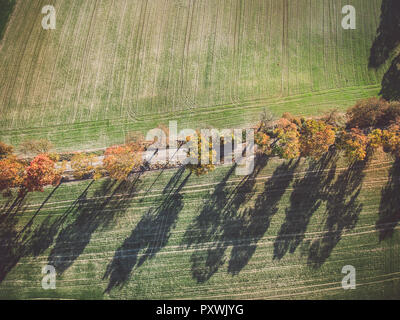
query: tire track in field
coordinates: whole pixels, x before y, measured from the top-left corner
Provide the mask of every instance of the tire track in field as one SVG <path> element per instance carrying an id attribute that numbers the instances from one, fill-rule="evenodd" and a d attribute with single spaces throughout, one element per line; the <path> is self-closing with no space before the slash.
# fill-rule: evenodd
<path id="1" fill-rule="evenodd" d="M 107 29 L 111 13 L 114 11 L 115 5 L 115 0 L 112 0 L 111 7 L 111 9 L 107 10 L 107 16 L 102 33 L 101 41 L 101 45 L 98 48 L 97 53 L 96 64 L 97 66 L 96 77 L 91 100 L 89 112 L 88 119 L 91 119 L 91 116 L 96 96 L 96 92 L 99 79 L 100 71 L 104 63 L 100 63 L 101 57 L 100 58 L 101 49 L 103 49 L 104 45 L 105 39 L 107 36 Z"/>
<path id="2" fill-rule="evenodd" d="M 134 113 L 135 115 L 139 113 L 139 96 L 142 82 L 143 68 L 145 64 L 146 59 L 146 39 L 147 31 L 149 31 L 148 24 L 150 20 L 149 18 L 151 10 L 148 0 L 146 0 L 146 4 L 144 10 L 143 18 L 143 22 L 138 25 L 140 29 L 135 48 L 134 74 L 135 74 L 133 84 L 131 80 L 128 92 L 128 101 L 129 105 L 125 106 L 121 106 L 120 113 L 122 117 L 123 112 L 123 108 L 125 108 L 125 114 L 127 109 L 134 108 Z M 134 105 L 133 101 L 137 102 Z M 132 98 L 135 97 L 135 100 Z"/>
<path id="3" fill-rule="evenodd" d="M 90 50 L 89 48 L 93 38 L 94 32 L 96 25 L 96 19 L 94 19 L 97 12 L 98 6 L 98 0 L 95 0 L 94 7 L 92 11 L 91 16 L 89 20 L 89 26 L 85 42 L 82 53 L 83 53 L 82 61 L 80 66 L 80 70 L 79 83 L 77 89 L 77 95 L 75 98 L 73 121 L 75 121 L 77 114 L 82 111 L 78 108 L 82 85 L 86 69 L 90 55 Z"/>
<path id="4" fill-rule="evenodd" d="M 138 22 L 137 27 L 137 31 L 131 31 L 129 40 L 128 49 L 129 47 L 128 57 L 125 64 L 125 69 L 123 85 L 123 91 L 120 102 L 119 109 L 120 116 L 122 117 L 122 108 L 127 108 L 124 110 L 129 110 L 129 106 L 125 106 L 125 101 L 128 89 L 129 75 L 131 67 L 131 55 L 134 50 L 134 59 L 133 57 L 134 62 L 132 64 L 134 65 L 136 61 L 136 56 L 140 54 L 137 49 L 138 47 L 138 40 L 142 26 L 143 22 L 142 21 L 144 16 L 143 11 L 145 11 L 144 6 L 147 8 L 148 0 L 146 0 L 141 2 Z M 136 40 L 134 46 L 135 50 L 132 49 L 134 35 L 136 35 Z"/>
<path id="5" fill-rule="evenodd" d="M 126 9 L 128 0 L 125 0 L 124 4 L 122 18 L 121 16 L 119 25 L 118 29 L 118 33 L 117 38 L 115 42 L 114 52 L 113 59 L 111 75 L 111 79 L 109 83 L 108 91 L 107 102 L 105 109 L 105 113 L 103 114 L 107 115 L 108 111 L 111 101 L 111 97 L 113 89 L 114 81 L 115 66 L 116 64 L 118 50 L 118 46 L 120 41 L 123 22 L 125 18 Z"/>
<path id="6" fill-rule="evenodd" d="M 15 72 L 15 74 L 19 74 L 19 69 L 20 71 L 22 61 L 25 56 L 26 51 L 27 51 L 29 40 L 31 36 L 34 29 L 34 25 L 38 22 L 34 19 L 32 19 L 32 23 L 30 25 L 30 31 L 26 33 L 27 37 L 25 39 L 22 50 L 20 52 L 18 62 L 15 64 L 17 72 Z M 14 76 L 12 81 L 9 82 L 7 88 L 6 92 L 8 92 L 8 100 L 7 97 L 4 101 L 7 106 L 7 109 L 10 109 L 12 101 L 13 94 L 16 84 L 17 80 L 17 76 Z M 12 119 L 11 126 L 12 127 L 15 121 L 15 118 L 17 111 L 14 107 Z M 31 1 L 30 4 L 34 3 L 36 5 L 33 9 L 34 12 L 36 8 L 37 8 L 40 3 L 41 2 L 37 2 Z M 30 5 L 27 11 L 26 9 L 26 13 L 25 18 L 28 16 L 31 11 Z M 25 19 L 25 21 L 29 21 L 29 19 Z"/>
<path id="7" fill-rule="evenodd" d="M 53 67 L 51 73 L 50 83 L 45 102 L 42 105 L 41 112 L 40 110 L 41 126 L 45 125 L 44 124 L 45 117 L 45 113 L 49 108 L 50 101 L 50 96 L 52 92 L 53 82 L 54 82 L 54 78 L 57 72 L 56 70 L 58 65 L 59 57 L 63 57 L 65 53 L 67 46 L 66 35 L 69 28 L 72 16 L 73 13 L 79 4 L 77 1 L 73 1 L 74 5 L 70 9 L 69 7 L 69 12 L 64 25 L 63 26 L 63 30 L 60 38 L 59 45 L 57 49 L 56 55 Z"/>
<path id="8" fill-rule="evenodd" d="M 181 81 L 180 88 L 180 94 L 183 95 L 184 81 L 187 77 L 186 78 L 187 70 L 187 61 L 189 53 L 190 37 L 193 20 L 194 3 L 192 3 L 192 0 L 189 0 L 189 8 L 187 9 L 187 13 L 186 24 L 184 30 L 184 38 L 183 36 L 184 42 L 181 54 L 181 64 L 180 77 Z"/>
<path id="9" fill-rule="evenodd" d="M 209 187 L 217 186 L 220 182 L 210 182 L 210 183 L 190 185 L 183 187 L 181 193 L 184 194 L 187 189 L 187 193 L 211 190 Z M 367 169 L 363 170 L 364 173 L 371 172 L 376 172 L 378 168 L 378 170 L 384 170 L 389 169 L 392 165 L 394 161 L 372 161 L 369 165 Z M 126 197 L 129 195 L 137 195 L 144 194 L 142 198 L 147 198 L 158 197 L 162 195 L 163 189 L 153 189 L 151 195 L 149 195 L 144 191 L 138 191 L 130 194 L 126 194 L 122 193 L 114 196 L 115 198 Z M 303 177 L 307 173 L 328 173 L 331 169 L 326 169 L 322 170 L 309 170 L 299 171 L 294 173 L 294 178 L 299 178 Z M 259 176 L 251 179 L 251 180 L 259 181 L 255 184 L 259 184 L 263 183 L 272 177 L 272 175 L 263 175 L 265 176 Z M 227 183 L 228 187 L 233 187 L 243 179 L 241 178 L 228 179 Z M 48 202 L 47 201 L 47 205 L 57 204 L 64 203 L 69 203 L 76 200 L 64 200 L 66 201 Z M 348 167 L 337 167 L 336 170 L 336 175 L 342 173 L 348 169 Z M 90 201 L 104 199 L 108 196 L 99 196 L 101 197 L 96 197 L 86 198 Z M 33 208 L 40 207 L 41 203 L 26 205 L 26 208 Z M 285 178 L 291 174 L 280 174 L 275 176 L 279 178 Z M 372 182 L 370 179 L 364 181 L 364 183 Z M 388 180 L 386 178 L 381 180 L 382 181 Z M 380 179 L 375 179 L 374 182 L 378 181 Z M 355 169 L 358 167 L 354 167 Z"/>
<path id="10" fill-rule="evenodd" d="M 10 79 L 9 74 L 13 74 L 16 68 L 18 71 L 18 66 L 16 62 L 18 55 L 7 56 L 11 61 L 2 61 L 10 67 L 8 69 L 4 70 L 2 76 L 1 74 L 2 80 L 0 84 L 2 102 L 0 107 L 4 108 L 3 104 L 5 103 L 7 92 L 9 91 L 9 87 L 11 83 Z M 7 40 L 7 35 L 11 27 L 16 19 L 18 13 L 22 11 L 24 14 L 23 18 L 25 22 L 29 9 L 33 2 L 31 1 L 24 1 L 18 0 L 15 5 L 13 13 L 7 25 L 7 29 L 3 36 L 2 40 L 0 44 L 0 54 L 4 45 Z M 28 8 L 26 9 L 23 7 L 22 2 L 24 5 L 28 5 Z M 21 32 L 19 34 L 21 38 L 25 33 Z"/>
<path id="11" fill-rule="evenodd" d="M 63 26 L 61 34 L 61 37 L 54 37 L 54 34 L 48 34 L 50 35 L 46 38 L 50 38 L 47 43 L 51 43 L 50 48 L 52 50 L 46 50 L 42 55 L 40 63 L 38 65 L 42 66 L 46 65 L 46 61 L 50 66 L 51 60 L 46 58 L 50 55 L 53 56 L 54 49 L 56 52 L 53 67 L 48 69 L 41 67 L 38 72 L 36 69 L 36 79 L 34 82 L 34 87 L 32 93 L 32 102 L 30 105 L 40 105 L 36 114 L 37 118 L 37 122 L 40 122 L 42 126 L 45 116 L 42 111 L 48 109 L 47 107 L 48 95 L 52 84 L 56 62 L 58 58 L 60 47 L 66 32 L 65 23 L 69 23 L 69 20 L 71 16 L 71 8 L 72 7 L 68 6 L 64 9 L 61 4 L 60 7 L 55 7 L 56 11 L 68 11 L 64 21 L 62 22 Z M 50 84 L 47 80 L 48 76 L 48 72 L 50 72 Z M 47 94 L 45 90 L 41 90 L 46 86 L 48 87 Z M 58 42 L 56 50 L 54 47 Z M 45 99 L 44 103 L 41 98 Z M 30 104 L 26 103 L 25 102 L 25 106 Z"/>
<path id="12" fill-rule="evenodd" d="M 25 1 L 17 0 L 16 1 L 14 5 L 13 10 L 8 20 L 6 28 L 4 31 L 3 36 L 0 42 L 0 53 L 6 40 L 10 27 L 14 22 L 16 16 L 16 12 L 18 12 L 20 8 L 20 4 L 24 2 Z"/>
<path id="13" fill-rule="evenodd" d="M 230 297 L 230 298 L 235 297 L 252 296 L 254 297 L 250 299 L 255 299 L 255 297 L 267 299 L 274 299 L 292 296 L 301 295 L 308 295 L 317 293 L 322 292 L 336 290 L 343 290 L 341 285 L 341 281 L 337 282 L 333 282 L 313 285 L 296 287 L 295 288 L 291 288 L 288 290 L 293 290 L 306 289 L 324 286 L 333 285 L 338 285 L 335 287 L 333 287 L 316 290 L 308 291 L 297 293 L 291 293 L 272 296 L 256 295 L 262 293 L 267 293 L 272 292 L 279 289 L 265 290 L 257 290 L 257 292 L 247 292 L 231 294 L 220 295 L 210 296 L 198 296 L 193 299 L 218 299 Z M 357 286 L 368 285 L 380 283 L 382 282 L 393 281 L 400 279 L 400 276 L 395 278 L 387 279 L 357 284 Z M 380 275 L 372 277 L 366 279 L 374 279 L 379 278 L 387 275 Z M 389 275 L 399 274 L 398 272 Z"/>
<path id="14" fill-rule="evenodd" d="M 74 28 L 75 33 L 72 33 L 73 40 L 72 45 L 73 50 L 70 55 L 70 59 L 68 65 L 68 70 L 65 76 L 61 99 L 59 100 L 61 101 L 60 106 L 60 110 L 64 110 L 67 88 L 68 81 L 70 81 L 69 86 L 73 87 L 74 83 L 75 73 L 79 60 L 77 58 L 78 54 L 79 56 L 80 46 L 76 45 L 81 41 L 81 36 L 80 38 L 81 30 L 82 26 L 85 26 L 84 19 L 85 15 L 81 13 L 76 21 L 77 28 Z M 88 6 L 91 1 L 84 1 L 84 4 L 79 11 L 82 12 L 86 12 Z M 74 123 L 76 119 L 71 119 L 73 120 L 69 120 L 69 123 Z M 71 74 L 71 80 L 69 78 Z"/>
<path id="15" fill-rule="evenodd" d="M 289 60 L 289 47 L 288 49 L 289 43 L 288 37 L 289 29 L 289 20 L 288 16 L 289 12 L 289 5 L 288 0 L 283 0 L 283 9 L 282 32 L 282 58 L 281 62 L 282 66 L 281 87 L 281 96 L 287 96 L 289 88 L 289 66 L 288 68 Z"/>
<path id="16" fill-rule="evenodd" d="M 30 61 L 26 68 L 24 68 L 23 74 L 21 78 L 21 85 L 16 96 L 16 105 L 20 107 L 25 105 L 29 105 L 28 98 L 32 85 L 34 85 L 33 80 L 35 70 L 37 65 L 42 65 L 43 60 L 45 57 L 45 55 L 40 53 L 45 49 L 46 49 L 46 45 L 52 46 L 43 40 L 46 38 L 46 30 L 43 29 L 41 25 L 36 27 L 39 30 L 37 36 L 35 33 L 35 41 L 31 56 Z M 44 7 L 43 6 L 43 2 L 40 2 L 40 8 Z M 41 70 L 37 71 L 39 76 Z M 41 57 L 41 61 L 39 61 L 40 55 Z M 28 116 L 30 114 L 24 113 Z M 24 101 L 25 99 L 25 103 L 21 103 Z"/>

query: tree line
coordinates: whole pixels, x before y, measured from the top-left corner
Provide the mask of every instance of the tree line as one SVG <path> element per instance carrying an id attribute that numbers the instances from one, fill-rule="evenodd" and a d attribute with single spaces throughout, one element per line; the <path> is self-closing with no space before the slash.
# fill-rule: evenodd
<path id="1" fill-rule="evenodd" d="M 334 149 L 342 153 L 350 164 L 364 159 L 375 152 L 383 152 L 392 154 L 395 158 L 400 158 L 400 102 L 396 101 L 389 102 L 383 99 L 371 98 L 358 102 L 344 114 L 332 110 L 320 118 L 309 118 L 293 116 L 289 113 L 285 113 L 277 120 L 264 116 L 256 126 L 255 143 L 257 147 L 257 153 L 288 159 L 303 157 L 308 158 L 319 159 L 328 151 Z M 5 196 L 11 196 L 13 190 L 18 190 L 20 197 L 32 191 L 42 191 L 45 186 L 58 184 L 62 181 L 67 161 L 61 161 L 61 166 L 56 166 L 60 161 L 60 154 L 51 151 L 53 145 L 48 141 L 44 139 L 26 141 L 20 144 L 19 151 L 32 158 L 21 158 L 16 155 L 12 146 L 0 142 L 0 192 Z M 106 176 L 119 181 L 127 180 L 132 173 L 149 165 L 143 162 L 142 154 L 146 149 L 146 144 L 143 137 L 140 133 L 130 133 L 123 145 L 111 146 L 105 150 L 102 163 L 98 165 L 96 155 L 84 152 L 76 153 L 69 159 L 73 175 L 76 179 L 99 178 Z M 195 157 L 199 160 L 197 164 L 188 163 L 186 167 L 198 176 L 209 173 L 215 168 L 213 160 L 217 156 L 212 146 L 212 141 L 208 141 L 198 132 L 197 137 L 187 137 L 185 141 L 191 143 L 191 157 Z M 209 142 L 210 154 L 201 154 L 201 145 Z M 209 158 L 207 162 L 201 160 L 205 158 Z"/>

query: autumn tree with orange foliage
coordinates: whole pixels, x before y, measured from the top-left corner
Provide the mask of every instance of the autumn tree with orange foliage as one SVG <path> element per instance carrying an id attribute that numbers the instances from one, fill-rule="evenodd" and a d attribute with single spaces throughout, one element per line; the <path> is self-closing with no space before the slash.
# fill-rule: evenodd
<path id="1" fill-rule="evenodd" d="M 135 168 L 139 168 L 142 162 L 140 153 L 135 151 L 132 146 L 126 145 L 121 146 L 116 146 L 108 148 L 105 153 L 105 157 L 103 160 L 103 167 L 108 173 L 110 177 L 116 180 L 122 181 L 127 179 L 129 175 Z"/>
<path id="2" fill-rule="evenodd" d="M 383 149 L 387 152 L 389 152 L 393 155 L 398 158 L 400 158 L 400 126 L 397 124 L 392 124 L 388 129 L 384 130 L 382 130 L 381 141 Z"/>
<path id="3" fill-rule="evenodd" d="M 60 182 L 62 177 L 60 171 L 55 168 L 55 161 L 51 160 L 49 156 L 45 154 L 39 154 L 33 159 L 29 165 L 26 170 L 26 176 L 23 185 L 22 192 L 43 191 L 43 187 L 49 185 L 56 185 Z"/>
<path id="4" fill-rule="evenodd" d="M 311 119 L 304 121 L 300 131 L 300 147 L 301 155 L 307 157 L 307 156 L 319 159 L 322 155 L 328 151 L 329 147 L 335 143 L 335 130 L 331 125 L 327 124 L 323 121 Z"/>
<path id="5" fill-rule="evenodd" d="M 94 164 L 96 160 L 96 159 L 95 155 L 87 155 L 83 153 L 79 153 L 74 155 L 71 160 L 71 168 L 73 171 L 73 176 L 77 179 L 82 179 L 90 177 L 93 173 L 95 169 Z"/>
<path id="6" fill-rule="evenodd" d="M 13 155 L 6 158 L 0 160 L 0 193 L 1 191 L 5 197 L 11 195 L 11 189 L 16 188 L 21 186 L 25 178 L 25 165 L 14 156 Z"/>
<path id="7" fill-rule="evenodd" d="M 255 134 L 254 140 L 256 145 L 258 146 L 257 151 L 260 152 L 267 154 L 270 154 L 271 150 L 270 146 L 271 138 L 268 134 L 260 131 Z"/>
<path id="8" fill-rule="evenodd" d="M 298 129 L 298 120 L 293 118 L 288 119 L 287 116 L 278 120 L 277 128 L 273 130 L 273 138 L 275 139 L 271 145 L 273 152 L 279 156 L 285 159 L 292 159 L 300 156 L 300 133 Z"/>
<path id="9" fill-rule="evenodd" d="M 200 131 L 197 131 L 195 135 L 186 137 L 187 145 L 187 149 L 188 161 L 187 168 L 192 172 L 199 176 L 206 174 L 214 170 L 216 161 L 217 154 L 213 145 L 212 139 L 208 140 Z M 203 152 L 205 149 L 206 151 L 208 146 L 208 152 Z"/>
<path id="10" fill-rule="evenodd" d="M 352 128 L 349 132 L 345 131 L 340 132 L 339 138 L 337 144 L 338 149 L 344 151 L 344 154 L 347 159 L 349 163 L 353 163 L 357 161 L 361 161 L 366 158 L 369 144 L 369 139 L 361 130 L 356 128 Z"/>

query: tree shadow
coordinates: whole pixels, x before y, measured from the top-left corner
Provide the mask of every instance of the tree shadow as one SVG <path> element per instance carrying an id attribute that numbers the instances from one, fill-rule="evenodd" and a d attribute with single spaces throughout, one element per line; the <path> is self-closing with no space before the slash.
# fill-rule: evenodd
<path id="1" fill-rule="evenodd" d="M 238 234 L 235 235 L 238 240 L 233 246 L 228 267 L 228 272 L 234 275 L 239 274 L 241 270 L 245 267 L 256 250 L 258 241 L 262 238 L 268 229 L 272 218 L 278 210 L 278 204 L 293 178 L 296 169 L 299 163 L 299 158 L 295 163 L 293 160 L 282 164 L 275 170 L 271 178 L 266 181 L 262 192 L 257 198 L 254 206 L 244 210 L 238 218 L 239 222 Z"/>
<path id="2" fill-rule="evenodd" d="M 232 191 L 228 191 L 227 182 L 237 166 L 232 166 L 220 183 L 216 187 L 213 193 L 207 202 L 203 207 L 201 212 L 185 233 L 184 240 L 188 248 L 193 248 L 195 252 L 191 255 L 192 275 L 195 280 L 200 283 L 204 283 L 210 279 L 226 261 L 225 252 L 230 245 L 237 245 L 241 240 L 241 236 L 247 239 L 251 236 L 242 230 L 250 223 L 249 215 L 240 215 L 238 210 L 254 196 L 256 179 L 261 170 L 267 165 L 268 158 L 264 156 L 257 156 L 255 163 L 255 167 L 252 173 L 244 178 Z M 238 256 L 235 256 L 230 264 L 232 273 L 238 273 L 241 268 L 235 261 Z M 244 243 L 248 240 L 243 240 Z"/>
<path id="3" fill-rule="evenodd" d="M 392 52 L 400 42 L 400 2 L 397 0 L 383 0 L 382 2 L 381 9 L 380 24 L 377 30 L 377 35 L 370 50 L 369 65 L 370 68 L 378 68 L 388 60 Z"/>
<path id="4" fill-rule="evenodd" d="M 47 216 L 44 220 L 36 229 L 31 232 L 31 236 L 25 241 L 24 246 L 26 248 L 27 254 L 31 254 L 36 257 L 43 253 L 47 249 L 53 244 L 55 238 L 65 222 L 71 212 L 73 212 L 77 205 L 83 202 L 87 195 L 88 190 L 93 184 L 95 180 L 91 180 L 91 181 L 80 195 L 68 208 L 63 214 L 54 218 L 51 214 Z"/>
<path id="5" fill-rule="evenodd" d="M 400 43 L 400 1 L 396 0 L 382 0 L 381 11 L 380 24 L 377 30 L 377 35 L 371 48 L 369 60 L 369 68 L 377 69 L 385 63 L 391 56 Z M 400 54 L 393 59 L 390 67 L 382 79 L 380 95 L 386 100 L 400 100 Z"/>
<path id="6" fill-rule="evenodd" d="M 392 101 L 400 101 L 400 53 L 392 62 L 392 63 L 388 70 L 385 74 L 382 80 L 382 86 L 380 94 L 385 100 Z M 400 29 L 399 32 L 400 34 Z"/>
<path id="7" fill-rule="evenodd" d="M 307 228 L 314 211 L 315 213 L 327 197 L 327 191 L 332 180 L 334 179 L 336 170 L 337 154 L 333 151 L 325 154 L 320 160 L 311 162 L 303 178 L 296 180 L 293 186 L 293 190 L 290 197 L 290 207 L 286 209 L 286 218 L 282 225 L 274 244 L 274 250 L 273 259 L 282 259 L 287 252 L 294 253 L 298 246 L 302 243 Z"/>
<path id="8" fill-rule="evenodd" d="M 4 35 L 7 24 L 12 13 L 15 5 L 16 0 L 0 0 L 0 41 L 2 40 Z"/>
<path id="9" fill-rule="evenodd" d="M 379 210 L 379 218 L 376 224 L 376 228 L 379 232 L 379 240 L 381 241 L 386 239 L 392 236 L 395 228 L 400 221 L 400 198 L 399 194 L 400 188 L 400 159 L 397 158 L 390 171 L 390 175 L 389 180 L 386 186 L 382 190 L 381 195 L 381 200 Z"/>
<path id="10" fill-rule="evenodd" d="M 59 275 L 64 273 L 84 250 L 91 239 L 93 233 L 99 228 L 106 228 L 121 214 L 125 212 L 135 194 L 136 188 L 136 182 L 125 181 L 118 183 L 110 179 L 107 179 L 102 182 L 101 187 L 96 190 L 91 198 L 87 199 L 87 190 L 82 194 L 77 202 L 70 208 L 66 211 L 76 217 L 73 222 L 60 231 L 57 237 L 55 245 L 48 258 L 48 264 L 53 265 Z"/>
<path id="11" fill-rule="evenodd" d="M 19 219 L 19 215 L 23 214 L 27 208 L 26 194 L 18 194 L 13 201 L 12 197 L 4 204 L 0 211 L 0 284 L 6 276 L 18 262 L 21 258 L 31 251 L 25 245 L 25 240 L 29 237 L 31 230 L 26 230 L 26 228 L 20 229 L 18 225 Z M 42 207 L 42 204 L 39 209 Z"/>
<path id="12" fill-rule="evenodd" d="M 22 248 L 21 241 L 18 240 L 18 231 L 17 227 L 18 221 L 16 214 L 21 208 L 23 204 L 23 199 L 18 198 L 9 206 L 7 205 L 3 207 L 4 211 L 8 214 L 3 213 L 0 217 L 0 284 L 6 276 L 17 263 L 22 256 Z"/>
<path id="13" fill-rule="evenodd" d="M 192 275 L 199 282 L 203 282 L 209 279 L 218 269 L 223 262 L 223 256 L 226 249 L 221 244 L 221 227 L 224 222 L 223 212 L 227 202 L 228 192 L 226 189 L 227 183 L 237 166 L 233 165 L 221 181 L 215 188 L 213 193 L 202 209 L 201 213 L 186 231 L 184 236 L 184 240 L 188 248 L 191 247 L 200 251 L 196 251 L 191 255 L 192 271 Z M 208 246 L 205 243 L 209 241 Z"/>
<path id="14" fill-rule="evenodd" d="M 365 174 L 364 170 L 368 166 L 369 158 L 354 164 L 338 176 L 335 182 L 327 191 L 326 217 L 323 234 L 318 238 L 312 242 L 309 248 L 308 259 L 308 265 L 314 268 L 319 268 L 324 263 L 340 240 L 344 231 L 353 229 L 357 223 L 359 214 L 362 210 L 363 206 L 357 199 L 361 191 L 363 181 Z"/>
<path id="15" fill-rule="evenodd" d="M 170 234 L 176 223 L 179 213 L 183 207 L 183 197 L 180 193 L 191 175 L 191 172 L 182 180 L 183 175 L 185 168 L 181 167 L 170 180 L 162 192 L 162 201 L 158 207 L 149 209 L 143 216 L 134 229 L 131 234 L 116 251 L 112 260 L 107 267 L 103 279 L 109 278 L 109 282 L 105 292 L 109 292 L 115 287 L 122 287 L 129 279 L 133 269 L 138 268 L 147 260 L 152 259 L 168 242 Z"/>

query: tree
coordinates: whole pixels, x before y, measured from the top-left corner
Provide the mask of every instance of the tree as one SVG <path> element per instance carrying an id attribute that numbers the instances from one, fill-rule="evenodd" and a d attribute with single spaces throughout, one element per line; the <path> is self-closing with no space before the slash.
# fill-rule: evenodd
<path id="1" fill-rule="evenodd" d="M 19 147 L 20 152 L 25 155 L 28 156 L 34 156 L 40 154 L 45 154 L 49 152 L 49 151 L 53 149 L 53 145 L 49 140 L 45 139 L 38 139 L 40 140 L 30 139 L 32 140 L 27 140 L 21 143 Z"/>
<path id="2" fill-rule="evenodd" d="M 111 178 L 122 181 L 127 179 L 129 175 L 134 169 L 139 167 L 142 163 L 140 153 L 134 151 L 131 146 L 127 145 L 121 146 L 114 146 L 107 149 L 105 153 L 105 157 L 103 160 L 103 167 L 108 173 Z"/>
<path id="3" fill-rule="evenodd" d="M 327 152 L 330 146 L 334 144 L 335 140 L 335 131 L 332 126 L 327 124 L 323 121 L 310 119 L 305 121 L 302 126 L 300 132 L 300 148 L 302 156 L 308 156 L 319 159 L 323 154 Z"/>
<path id="4" fill-rule="evenodd" d="M 144 146 L 144 139 L 145 141 L 143 134 L 140 132 L 134 131 L 130 131 L 132 132 L 128 132 L 125 138 L 125 144 L 131 147 L 131 149 L 138 152 L 140 151 L 144 151 L 145 147 Z"/>
<path id="5" fill-rule="evenodd" d="M 345 125 L 346 121 L 346 117 L 344 114 L 340 113 L 338 109 L 334 109 L 327 112 L 322 116 L 321 120 L 325 122 L 325 123 L 337 128 L 339 127 L 343 127 Z"/>
<path id="6" fill-rule="evenodd" d="M 271 124 L 274 119 L 274 115 L 268 109 L 264 108 L 260 116 L 261 119 L 258 126 L 258 131 L 263 131 L 270 126 L 271 126 Z"/>
<path id="7" fill-rule="evenodd" d="M 94 164 L 96 160 L 96 159 L 95 155 L 87 155 L 83 153 L 79 153 L 74 155 L 71 160 L 71 168 L 73 171 L 73 176 L 77 179 L 82 179 L 90 177 L 93 173 L 95 169 Z"/>
<path id="8" fill-rule="evenodd" d="M 36 191 L 43 191 L 43 187 L 49 185 L 56 185 L 60 182 L 62 177 L 59 170 L 55 169 L 55 162 L 49 158 L 49 156 L 45 154 L 39 154 L 33 159 L 29 165 L 26 170 L 26 177 L 23 184 L 23 188 L 22 192 L 29 191 L 29 192 Z"/>
<path id="9" fill-rule="evenodd" d="M 0 141 L 0 159 L 4 158 L 12 154 L 13 152 L 13 147 L 4 143 Z"/>
<path id="10" fill-rule="evenodd" d="M 387 152 L 389 152 L 395 156 L 395 157 L 400 158 L 400 126 L 396 124 L 394 124 L 387 129 L 382 131 L 382 143 L 383 149 Z"/>
<path id="11" fill-rule="evenodd" d="M 390 126 L 393 123 L 400 117 L 400 102 L 396 101 L 389 102 L 383 99 L 373 98 L 368 99 L 357 102 L 355 106 L 351 108 L 347 111 L 347 115 L 348 119 L 347 126 L 348 129 L 353 128 L 358 128 L 362 129 L 371 128 L 381 128 Z"/>
<path id="12" fill-rule="evenodd" d="M 206 174 L 214 170 L 215 168 L 216 158 L 217 152 L 216 154 L 215 148 L 211 139 L 207 140 L 198 130 L 197 134 L 186 138 L 187 144 L 188 150 L 187 148 L 188 161 L 187 168 L 198 176 Z M 205 151 L 208 143 L 208 153 L 203 153 L 203 148 Z"/>
<path id="13" fill-rule="evenodd" d="M 267 134 L 261 131 L 256 133 L 254 139 L 255 139 L 255 143 L 258 147 L 258 151 L 263 152 L 261 153 L 269 154 L 271 150 L 270 145 L 271 137 Z"/>
<path id="14" fill-rule="evenodd" d="M 11 194 L 11 189 L 16 188 L 21 186 L 25 178 L 25 167 L 23 163 L 18 160 L 15 156 L 10 156 L 0 160 L 0 190 L 5 196 Z"/>
<path id="15" fill-rule="evenodd" d="M 368 135 L 369 147 L 374 151 L 381 147 L 383 147 L 383 133 L 381 129 L 375 129 L 370 133 Z"/>
<path id="16" fill-rule="evenodd" d="M 350 132 L 343 131 L 340 133 L 339 138 L 337 145 L 339 150 L 343 150 L 347 159 L 351 164 L 357 161 L 361 161 L 365 159 L 367 155 L 368 142 L 368 137 L 360 130 L 356 128 L 352 128 Z"/>
<path id="17" fill-rule="evenodd" d="M 290 120 L 286 117 L 279 119 L 277 127 L 273 132 L 274 141 L 271 145 L 274 153 L 281 157 L 285 159 L 292 159 L 300 156 L 300 146 L 299 139 L 300 135 L 297 124 L 291 121 L 298 122 L 298 119 L 290 119 Z"/>

